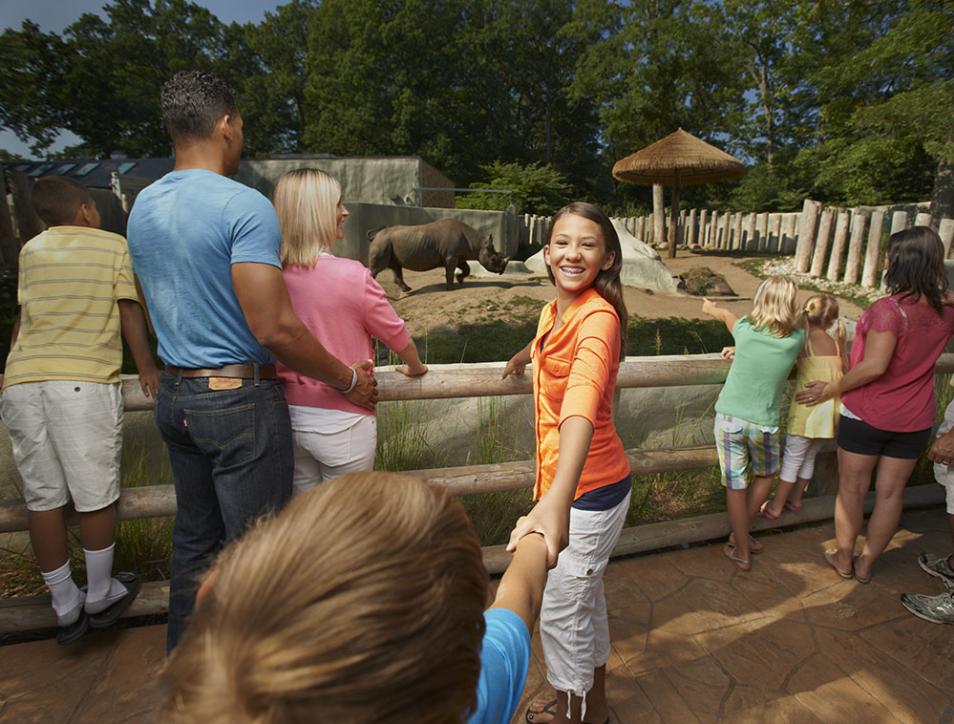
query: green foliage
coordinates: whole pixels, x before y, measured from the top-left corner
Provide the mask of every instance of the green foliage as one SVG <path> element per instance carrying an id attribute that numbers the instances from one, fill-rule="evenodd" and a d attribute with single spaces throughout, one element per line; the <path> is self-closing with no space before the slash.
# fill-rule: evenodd
<path id="1" fill-rule="evenodd" d="M 572 190 L 563 175 L 552 166 L 535 163 L 526 165 L 496 161 L 481 167 L 488 180 L 471 183 L 471 188 L 485 188 L 511 191 L 511 194 L 477 192 L 457 196 L 457 208 L 488 209 L 505 209 L 512 204 L 519 212 L 550 215 L 565 204 Z"/>

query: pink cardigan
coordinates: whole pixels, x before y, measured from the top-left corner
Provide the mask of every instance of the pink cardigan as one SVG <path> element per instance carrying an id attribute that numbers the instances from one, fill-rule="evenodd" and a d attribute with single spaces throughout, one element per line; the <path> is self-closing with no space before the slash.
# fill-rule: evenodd
<path id="1" fill-rule="evenodd" d="M 373 359 L 372 335 L 396 352 L 405 348 L 411 340 L 405 325 L 387 300 L 384 290 L 371 276 L 369 270 L 359 262 L 330 255 L 322 255 L 313 268 L 291 266 L 284 269 L 283 274 L 295 312 L 330 354 L 349 365 L 367 359 Z M 277 368 L 289 404 L 375 414 L 349 402 L 339 391 L 314 379 L 300 375 L 279 362 Z"/>

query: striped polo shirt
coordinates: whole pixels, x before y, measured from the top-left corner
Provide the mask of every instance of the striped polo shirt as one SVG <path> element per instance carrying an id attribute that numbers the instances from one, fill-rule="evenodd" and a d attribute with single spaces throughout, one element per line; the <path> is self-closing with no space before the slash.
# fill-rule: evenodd
<path id="1" fill-rule="evenodd" d="M 118 299 L 138 300 L 126 240 L 120 235 L 94 228 L 55 225 L 24 244 L 19 257 L 18 300 L 21 308 L 19 334 L 7 360 L 3 381 L 4 387 L 21 383 L 54 380 L 80 380 L 104 383 L 118 382 L 122 358 Z"/>

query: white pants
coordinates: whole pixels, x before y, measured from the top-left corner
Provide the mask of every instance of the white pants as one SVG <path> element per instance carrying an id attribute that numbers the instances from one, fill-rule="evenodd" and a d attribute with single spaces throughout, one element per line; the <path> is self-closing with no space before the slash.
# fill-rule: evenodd
<path id="1" fill-rule="evenodd" d="M 15 384 L 6 389 L 2 397 L 2 417 L 10 435 L 14 460 L 23 482 L 23 494 L 28 510 L 40 512 L 64 507 L 71 499 L 77 512 L 93 512 L 109 506 L 119 498 L 123 411 L 120 385 L 78 381 L 55 380 Z"/>
<path id="2" fill-rule="evenodd" d="M 593 685 L 594 670 L 607 662 L 611 652 L 603 579 L 603 575 L 611 554 L 617 543 L 629 508 L 630 494 L 615 507 L 605 511 L 587 511 L 570 508 L 569 546 L 560 553 L 557 566 L 549 572 L 541 608 L 540 623 L 541 640 L 547 668 L 548 680 L 555 690 L 584 698 Z"/>
<path id="3" fill-rule="evenodd" d="M 319 482 L 351 472 L 369 471 L 373 469 L 376 447 L 376 417 L 368 414 L 348 429 L 334 433 L 325 433 L 294 431 L 294 493 L 299 494 L 315 486 Z"/>
<path id="4" fill-rule="evenodd" d="M 935 463 L 933 467 L 936 481 L 946 488 L 946 510 L 949 515 L 954 515 L 954 471 L 950 466 Z M 937 432 L 938 437 L 950 431 L 954 425 L 954 401 L 952 401 L 945 410 L 944 419 Z"/>
<path id="5" fill-rule="evenodd" d="M 781 467 L 780 478 L 782 482 L 794 483 L 798 479 L 810 480 L 813 476 L 816 458 L 825 441 L 821 438 L 810 438 L 789 434 L 786 438 Z"/>

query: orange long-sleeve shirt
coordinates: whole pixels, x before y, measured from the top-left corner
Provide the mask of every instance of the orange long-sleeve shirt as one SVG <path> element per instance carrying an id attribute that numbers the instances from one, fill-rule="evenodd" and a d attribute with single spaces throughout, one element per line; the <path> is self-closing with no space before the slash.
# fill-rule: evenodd
<path id="1" fill-rule="evenodd" d="M 612 399 L 619 366 L 620 338 L 620 322 L 614 308 L 592 288 L 580 294 L 563 314 L 563 325 L 554 331 L 556 300 L 542 310 L 532 348 L 535 419 L 537 448 L 536 459 L 537 466 L 534 499 L 540 499 L 554 479 L 559 451 L 559 429 L 564 419 L 578 415 L 590 421 L 595 429 L 574 499 L 592 490 L 618 482 L 630 473 L 630 465 L 616 431 L 612 413 Z M 541 349 L 541 339 L 547 339 Z"/>

